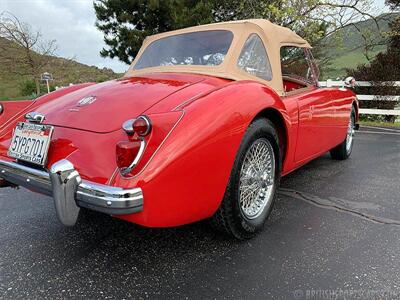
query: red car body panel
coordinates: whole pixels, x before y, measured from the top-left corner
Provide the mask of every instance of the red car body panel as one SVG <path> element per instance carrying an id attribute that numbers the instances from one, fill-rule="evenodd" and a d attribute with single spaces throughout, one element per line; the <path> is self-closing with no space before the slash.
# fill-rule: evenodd
<path id="1" fill-rule="evenodd" d="M 273 112 L 282 120 L 281 137 L 285 143 L 282 176 L 290 172 L 342 142 L 345 138 L 352 105 L 358 105 L 355 95 L 347 89 L 319 88 L 315 87 L 281 98 L 270 88 L 254 81 L 233 81 L 208 76 L 173 73 L 162 73 L 139 77 L 126 78 L 95 85 L 86 85 L 74 90 L 57 92 L 30 104 L 29 111 L 38 111 L 46 116 L 45 124 L 55 125 L 46 167 L 50 167 L 56 161 L 66 158 L 72 162 L 83 178 L 99 183 L 126 188 L 141 187 L 145 199 L 143 211 L 119 217 L 128 221 L 151 227 L 162 227 L 180 225 L 211 217 L 220 205 L 241 140 L 249 124 L 258 116 Z M 141 161 L 135 169 L 135 173 L 128 177 L 121 175 L 116 164 L 116 143 L 130 139 L 121 128 L 121 124 L 128 119 L 135 118 L 142 114 L 148 115 L 153 124 L 152 133 L 146 137 L 146 148 Z M 18 121 L 24 121 L 22 112 L 7 120 L 0 132 L 0 155 L 2 159 L 11 160 L 7 155 L 13 129 Z M 91 105 L 79 107 L 78 100 L 94 94 L 97 98 Z"/>
<path id="2" fill-rule="evenodd" d="M 203 80 L 201 76 L 177 76 L 172 78 L 167 76 L 159 76 L 155 79 L 150 76 L 146 77 L 136 77 L 110 81 L 87 87 L 60 97 L 40 107 L 40 112 L 46 116 L 46 122 L 55 126 L 67 127 L 71 127 L 88 131 L 98 132 L 102 133 L 114 131 L 120 129 L 123 122 L 127 120 L 138 116 L 142 114 L 151 107 L 174 93 L 191 85 Z M 91 95 L 96 95 L 96 100 L 91 105 L 81 106 L 76 102 L 80 99 Z M 60 118 L 60 111 L 65 112 L 62 118 Z"/>
<path id="3" fill-rule="evenodd" d="M 31 106 L 33 105 L 33 101 L 29 100 L 22 100 L 20 101 L 6 101 L 2 102 L 3 109 L 4 111 L 0 116 L 0 131 L 7 126 L 8 123 L 14 118 L 18 115 L 24 114 L 22 113 Z"/>

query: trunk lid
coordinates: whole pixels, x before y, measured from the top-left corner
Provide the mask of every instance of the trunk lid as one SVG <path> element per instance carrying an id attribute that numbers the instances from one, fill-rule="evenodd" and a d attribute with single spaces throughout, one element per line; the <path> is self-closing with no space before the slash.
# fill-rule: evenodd
<path id="1" fill-rule="evenodd" d="M 106 82 L 90 86 L 65 95 L 42 105 L 37 106 L 34 110 L 45 115 L 45 124 L 102 133 L 114 131 L 120 128 L 123 122 L 129 119 L 135 118 L 159 102 L 171 95 L 192 85 L 204 80 L 204 77 L 193 75 L 178 75 L 173 76 L 165 74 L 159 74 L 140 77 L 125 78 Z M 182 99 L 183 102 L 188 99 Z"/>

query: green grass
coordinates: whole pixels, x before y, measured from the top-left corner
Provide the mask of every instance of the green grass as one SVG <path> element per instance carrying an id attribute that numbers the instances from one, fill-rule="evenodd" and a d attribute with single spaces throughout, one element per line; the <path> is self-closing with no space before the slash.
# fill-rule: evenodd
<path id="1" fill-rule="evenodd" d="M 323 56 L 326 58 L 330 58 L 330 64 L 327 66 L 320 65 L 322 72 L 321 80 L 341 78 L 346 77 L 346 68 L 352 69 L 361 64 L 369 63 L 363 52 L 365 40 L 363 40 L 362 35 L 358 32 L 358 29 L 364 34 L 372 44 L 380 45 L 369 51 L 368 55 L 372 58 L 386 49 L 385 42 L 385 35 L 389 30 L 389 23 L 400 16 L 399 12 L 390 14 L 384 14 L 378 17 L 379 28 L 376 26 L 375 21 L 371 20 L 362 21 L 357 23 L 357 28 L 353 26 L 348 26 L 337 31 L 325 39 L 326 45 L 323 52 Z"/>
<path id="2" fill-rule="evenodd" d="M 342 55 L 336 58 L 331 61 L 331 65 L 325 69 L 322 65 L 323 72 L 323 76 L 322 80 L 331 79 L 341 78 L 345 78 L 347 74 L 346 73 L 346 69 L 350 68 L 351 69 L 355 68 L 359 65 L 368 63 L 368 61 L 361 51 L 354 51 L 349 53 Z M 384 46 L 378 48 L 373 52 L 370 53 L 371 57 L 375 57 L 379 52 L 384 51 L 386 47 Z"/>
<path id="3" fill-rule="evenodd" d="M 37 95 L 30 95 L 32 96 L 27 96 L 11 97 L 0 97 L 0 101 L 10 101 L 27 100 L 32 100 L 38 97 L 35 96 Z"/>
<path id="4" fill-rule="evenodd" d="M 364 126 L 384 127 L 393 127 L 400 128 L 400 121 L 396 121 L 395 123 L 381 122 L 368 121 L 364 121 L 360 120 L 359 123 L 361 127 Z"/>

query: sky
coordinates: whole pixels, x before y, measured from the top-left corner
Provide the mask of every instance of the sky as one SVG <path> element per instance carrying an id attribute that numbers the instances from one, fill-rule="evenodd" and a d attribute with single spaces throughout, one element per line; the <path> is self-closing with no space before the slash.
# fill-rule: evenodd
<path id="1" fill-rule="evenodd" d="M 94 25 L 96 20 L 92 0 L 0 0 L 0 13 L 4 11 L 10 12 L 16 16 L 22 21 L 30 24 L 33 29 L 40 30 L 44 38 L 48 40 L 56 39 L 58 47 L 56 54 L 61 57 L 72 58 L 84 64 L 110 68 L 117 72 L 125 72 L 129 66 L 116 59 L 102 58 L 99 53 L 104 46 L 103 35 Z"/>
<path id="2" fill-rule="evenodd" d="M 103 39 L 103 34 L 94 26 L 96 19 L 93 6 L 93 0 L 0 0 L 0 13 L 4 11 L 10 12 L 16 16 L 22 21 L 31 25 L 33 29 L 41 31 L 44 38 L 48 40 L 56 39 L 58 46 L 57 55 L 63 57 L 70 58 L 74 57 L 79 62 L 89 65 L 94 65 L 101 68 L 104 67 L 110 68 L 117 72 L 124 72 L 129 67 L 117 59 L 104 58 L 100 56 L 99 52 L 105 45 Z M 378 10 L 384 10 L 384 0 L 373 0 Z"/>

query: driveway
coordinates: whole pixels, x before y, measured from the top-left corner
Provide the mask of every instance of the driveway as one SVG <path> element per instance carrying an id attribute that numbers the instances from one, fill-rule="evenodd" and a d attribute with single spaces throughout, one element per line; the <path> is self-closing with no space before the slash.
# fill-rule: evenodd
<path id="1" fill-rule="evenodd" d="M 51 199 L 24 190 L 0 189 L 0 299 L 29 298 L 186 298 L 343 299 L 363 299 L 367 298 L 386 299 L 400 298 L 400 131 L 366 128 L 357 134 L 352 157 L 346 161 L 334 161 L 326 154 L 283 178 L 276 204 L 263 232 L 251 241 L 237 242 L 215 233 L 203 223 L 169 229 L 146 229 L 105 216 L 94 214 L 75 228 L 66 228 L 58 224 Z"/>

